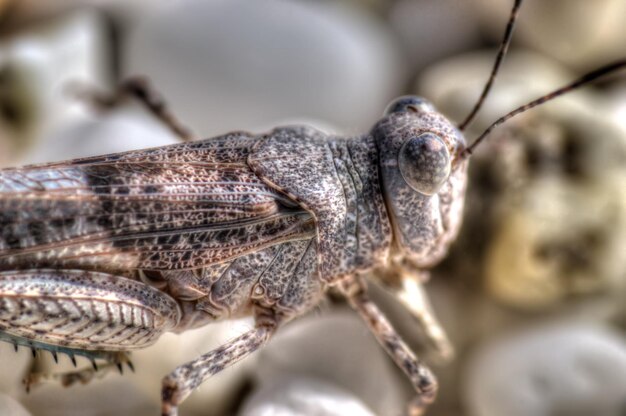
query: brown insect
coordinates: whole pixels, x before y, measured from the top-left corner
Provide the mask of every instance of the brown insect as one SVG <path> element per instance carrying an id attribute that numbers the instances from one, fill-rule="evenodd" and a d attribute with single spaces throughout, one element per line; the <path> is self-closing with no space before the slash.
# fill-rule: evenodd
<path id="1" fill-rule="evenodd" d="M 408 408 L 411 415 L 421 414 L 436 397 L 437 383 L 433 374 L 406 345 L 368 295 L 364 275 L 377 276 L 413 314 L 442 355 L 451 355 L 452 348 L 430 309 L 421 285 L 427 270 L 444 257 L 461 224 L 468 156 L 493 128 L 513 116 L 626 65 L 623 60 L 593 72 L 500 118 L 468 147 L 461 132 L 478 111 L 491 86 L 507 48 L 521 0 L 516 0 L 492 74 L 474 110 L 458 128 L 419 97 L 400 97 L 366 135 L 350 138 L 333 137 L 305 126 L 278 128 L 261 136 L 238 132 L 210 139 L 146 150 L 0 170 L 0 339 L 32 348 L 67 354 L 107 361 L 107 365 L 130 364 L 125 352 L 150 346 L 165 331 L 179 332 L 225 318 L 254 315 L 255 327 L 232 341 L 174 370 L 162 380 L 162 414 L 177 415 L 177 406 L 204 380 L 255 351 L 269 340 L 281 325 L 314 307 L 329 287 L 336 287 L 363 318 L 381 344 L 408 377 L 418 393 Z M 101 104 L 113 104 L 120 95 L 134 94 L 186 141 L 190 137 L 145 84 L 135 80 L 123 84 L 117 97 L 94 97 Z M 65 375 L 69 381 L 93 370 L 87 369 Z"/>

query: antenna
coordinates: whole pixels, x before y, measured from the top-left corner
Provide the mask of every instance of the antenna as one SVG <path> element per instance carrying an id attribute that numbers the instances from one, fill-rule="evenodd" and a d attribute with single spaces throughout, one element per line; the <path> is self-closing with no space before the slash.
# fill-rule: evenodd
<path id="1" fill-rule="evenodd" d="M 471 111 L 462 123 L 457 127 L 462 132 L 470 124 L 482 106 L 492 86 L 501 64 L 510 44 L 515 24 L 521 4 L 523 0 L 515 0 L 509 19 L 502 42 L 501 42 L 497 56 L 489 78 L 483 89 L 481 95 Z"/>
<path id="2" fill-rule="evenodd" d="M 461 153 L 461 159 L 464 159 L 471 155 L 475 149 L 493 129 L 515 116 L 528 110 L 558 97 L 572 91 L 597 79 L 610 73 L 617 71 L 626 67 L 626 59 L 622 59 L 597 69 L 588 73 L 566 85 L 517 108 L 493 122 L 474 142 Z"/>

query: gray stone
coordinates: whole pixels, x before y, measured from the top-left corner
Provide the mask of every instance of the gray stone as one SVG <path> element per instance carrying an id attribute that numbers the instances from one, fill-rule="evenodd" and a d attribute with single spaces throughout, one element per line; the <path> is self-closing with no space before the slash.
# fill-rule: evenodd
<path id="1" fill-rule="evenodd" d="M 578 416 L 586 415 L 603 416 L 622 416 L 626 402 L 626 343 L 623 335 L 597 324 L 568 323 L 521 331 L 484 343 L 469 360 L 464 380 L 464 400 L 472 416 L 520 416 L 524 415 L 545 416 L 559 415 Z"/>
<path id="2" fill-rule="evenodd" d="M 223 133 L 232 130 L 265 130 L 284 123 L 304 119 L 322 120 L 343 130 L 352 132 L 367 129 L 380 115 L 391 98 L 399 93 L 405 81 L 405 67 L 391 33 L 365 10 L 346 3 L 265 0 L 260 2 L 237 0 L 200 1 L 186 0 L 158 7 L 138 23 L 130 38 L 124 54 L 123 67 L 126 74 L 146 73 L 163 93 L 182 120 L 204 137 Z"/>
<path id="3" fill-rule="evenodd" d="M 18 164 L 28 160 L 30 151 L 40 146 L 46 147 L 45 139 L 69 123 L 84 119 L 89 114 L 84 104 L 68 93 L 69 86 L 76 81 L 97 87 L 105 86 L 109 78 L 107 44 L 104 22 L 101 15 L 94 11 L 77 10 L 20 32 L 5 40 L 0 47 L 0 69 L 3 73 L 3 81 L 7 83 L 3 88 L 3 100 L 9 100 L 4 105 L 14 109 L 17 121 L 0 123 L 2 130 L 1 135 L 9 136 L 8 155 L 4 161 L 0 160 L 3 164 Z"/>
<path id="4" fill-rule="evenodd" d="M 539 51 L 569 66 L 583 70 L 591 70 L 601 65 L 623 57 L 626 46 L 626 27 L 623 23 L 626 15 L 626 3 L 620 0 L 552 0 L 550 1 L 534 1 L 524 2 L 515 34 L 515 42 Z M 512 3 L 495 0 L 473 0 L 473 7 L 480 14 L 485 25 L 491 28 L 492 37 L 496 43 L 501 39 L 504 28 L 504 23 L 508 17 Z"/>
<path id="5" fill-rule="evenodd" d="M 0 393 L 0 414 L 4 416 L 31 416 L 31 413 L 27 410 L 20 404 L 12 398 L 7 395 Z"/>
<path id="6" fill-rule="evenodd" d="M 292 379 L 284 378 L 271 383 L 266 383 L 248 399 L 240 412 L 238 416 L 342 416 L 346 415 L 355 416 L 375 416 L 372 412 L 359 400 L 352 394 L 329 383 L 302 377 Z"/>

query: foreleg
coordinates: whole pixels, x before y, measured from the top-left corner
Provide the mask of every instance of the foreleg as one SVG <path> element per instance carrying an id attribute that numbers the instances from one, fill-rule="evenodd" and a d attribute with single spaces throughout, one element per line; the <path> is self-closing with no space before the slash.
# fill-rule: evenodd
<path id="1" fill-rule="evenodd" d="M 422 415 L 425 410 L 435 399 L 438 389 L 438 385 L 435 377 L 429 368 L 421 362 L 400 337 L 387 319 L 377 306 L 369 299 L 365 282 L 359 277 L 351 277 L 340 282 L 339 288 L 346 297 L 351 305 L 361 316 L 365 321 L 376 338 L 398 366 L 406 373 L 417 392 L 417 397 L 409 404 L 409 414 L 413 416 Z"/>
<path id="2" fill-rule="evenodd" d="M 401 286 L 396 292 L 397 297 L 417 321 L 428 339 L 438 351 L 440 357 L 447 361 L 454 357 L 454 349 L 444 330 L 433 311 L 429 300 L 422 283 L 428 279 L 423 277 L 426 272 L 418 272 L 412 273 L 402 270 L 400 273 L 400 282 Z"/>
<path id="3" fill-rule="evenodd" d="M 126 79 L 122 81 L 113 94 L 103 93 L 84 86 L 80 86 L 75 89 L 78 96 L 101 109 L 108 109 L 117 106 L 128 97 L 134 98 L 140 102 L 158 119 L 162 122 L 178 137 L 183 141 L 192 141 L 194 136 L 188 128 L 182 125 L 178 119 L 169 109 L 161 95 L 152 86 L 147 77 L 135 76 Z"/>
<path id="4" fill-rule="evenodd" d="M 439 356 L 444 361 L 450 361 L 454 356 L 454 349 L 445 332 L 442 326 L 435 315 L 426 292 L 423 285 L 430 279 L 428 271 L 410 270 L 402 266 L 396 266 L 385 272 L 384 276 L 378 276 L 382 284 L 389 289 L 416 320 L 430 344 L 436 349 Z"/>

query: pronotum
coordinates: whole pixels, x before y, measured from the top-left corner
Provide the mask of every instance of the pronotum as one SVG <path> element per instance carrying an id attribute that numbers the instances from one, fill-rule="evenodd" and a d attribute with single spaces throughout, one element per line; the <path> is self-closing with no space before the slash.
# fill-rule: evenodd
<path id="1" fill-rule="evenodd" d="M 515 115 L 626 65 L 625 60 L 610 64 L 581 78 L 500 118 L 468 147 L 462 132 L 481 106 L 508 46 L 521 0 L 516 0 L 490 80 L 471 114 L 457 127 L 421 97 L 399 97 L 367 134 L 350 138 L 335 137 L 306 126 L 281 127 L 260 135 L 238 132 L 199 141 L 188 141 L 188 134 L 144 83 L 136 79 L 123 83 L 114 97 L 91 95 L 93 101 L 107 106 L 124 94 L 135 95 L 185 142 L 159 148 L 1 170 L 0 175 L 0 340 L 52 353 L 88 357 L 95 367 L 63 375 L 66 383 L 95 370 L 97 360 L 115 366 L 130 365 L 126 352 L 150 346 L 165 331 L 179 332 L 225 318 L 250 315 L 256 320 L 252 329 L 224 345 L 178 367 L 162 380 L 162 415 L 176 415 L 178 405 L 207 378 L 252 353 L 268 341 L 281 325 L 314 307 L 329 287 L 335 287 L 363 318 L 379 342 L 408 377 L 418 394 L 408 407 L 409 415 L 421 415 L 437 395 L 437 379 L 407 346 L 375 304 L 368 298 L 366 276 L 374 276 L 391 288 L 444 356 L 450 354 L 451 346 L 428 305 L 422 285 L 426 271 L 444 257 L 461 224 L 468 158 L 473 150 L 493 128 Z"/>

